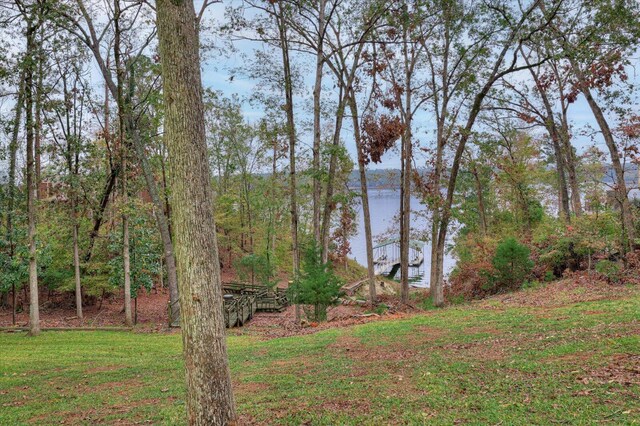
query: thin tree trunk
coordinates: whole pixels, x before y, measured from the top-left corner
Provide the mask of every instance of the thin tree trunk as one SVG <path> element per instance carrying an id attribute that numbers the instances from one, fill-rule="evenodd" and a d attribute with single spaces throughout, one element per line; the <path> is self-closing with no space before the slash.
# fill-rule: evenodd
<path id="1" fill-rule="evenodd" d="M 104 219 L 104 214 L 108 205 L 114 189 L 116 185 L 116 181 L 121 172 L 120 165 L 116 165 L 111 171 L 108 177 L 103 190 L 99 207 L 95 215 L 93 228 L 89 236 L 88 248 L 84 256 L 84 261 L 89 262 L 92 256 L 94 244 L 99 234 L 100 229 Z"/>
<path id="2" fill-rule="evenodd" d="M 39 314 L 38 286 L 37 265 L 37 252 L 36 241 L 37 237 L 36 222 L 36 197 L 37 199 L 35 176 L 34 139 L 34 107 L 33 96 L 34 84 L 33 80 L 34 60 L 33 52 L 36 50 L 35 41 L 36 28 L 32 22 L 28 22 L 27 35 L 27 50 L 28 54 L 25 66 L 26 124 L 27 159 L 26 176 L 27 198 L 28 228 L 29 254 L 29 282 L 30 304 L 29 310 L 30 314 L 30 329 L 29 334 L 35 336 L 40 333 Z"/>
<path id="3" fill-rule="evenodd" d="M 43 196 L 40 194 L 41 172 L 41 149 L 42 127 L 42 99 L 43 65 L 42 54 L 41 50 L 38 50 L 37 54 L 37 81 L 35 89 L 35 143 L 34 147 L 35 165 L 35 178 L 36 196 L 38 200 Z"/>
<path id="4" fill-rule="evenodd" d="M 152 170 L 145 153 L 138 129 L 132 115 L 131 106 L 135 84 L 133 67 L 131 67 L 129 75 L 129 89 L 124 110 L 126 115 L 127 133 L 133 143 L 134 150 L 144 175 L 145 181 L 154 209 L 154 215 L 159 232 L 162 240 L 165 259 L 167 270 L 167 277 L 170 300 L 170 326 L 179 326 L 180 322 L 180 313 L 179 296 L 176 265 L 172 240 L 167 217 L 164 212 L 164 208 Z M 119 81 L 119 85 L 124 83 Z"/>
<path id="5" fill-rule="evenodd" d="M 80 260 L 78 242 L 78 219 L 75 190 L 72 196 L 71 204 L 73 223 L 73 259 L 74 267 L 75 289 L 76 308 L 77 316 L 82 324 L 83 319 L 82 298 L 82 292 L 80 268 Z"/>
<path id="6" fill-rule="evenodd" d="M 545 108 L 545 126 L 551 138 L 554 150 L 554 154 L 556 161 L 558 184 L 559 212 L 564 218 L 567 223 L 570 222 L 571 216 L 569 204 L 569 196 L 565 172 L 565 156 L 563 152 L 560 137 L 560 133 L 556 122 L 551 104 L 546 91 L 539 79 L 538 75 L 532 67 L 529 70 Z M 527 64 L 530 65 L 530 63 L 524 52 L 524 50 L 521 46 L 520 50 Z"/>
<path id="7" fill-rule="evenodd" d="M 331 216 L 336 207 L 333 199 L 334 191 L 334 185 L 337 166 L 338 148 L 340 144 L 340 138 L 344 115 L 346 99 L 346 95 L 342 96 L 343 90 L 341 86 L 340 91 L 340 100 L 336 114 L 336 121 L 332 145 L 332 150 L 329 163 L 329 169 L 327 179 L 325 202 L 322 218 L 321 234 L 322 248 L 322 260 L 325 264 L 328 260 L 329 248 L 329 240 L 331 228 Z M 346 90 L 350 90 L 349 86 Z"/>
<path id="8" fill-rule="evenodd" d="M 180 310 L 177 271 L 171 234 L 168 220 L 164 212 L 163 203 L 159 195 L 157 186 L 153 177 L 153 173 L 144 152 L 139 139 L 139 134 L 135 128 L 132 133 L 135 151 L 145 178 L 146 183 L 154 208 L 154 216 L 161 236 L 167 271 L 167 283 L 169 290 L 171 308 L 171 326 L 178 326 L 180 322 Z"/>
<path id="9" fill-rule="evenodd" d="M 15 253 L 15 247 L 13 226 L 16 190 L 16 170 L 19 130 L 21 126 L 21 121 L 24 97 L 24 86 L 25 72 L 23 68 L 20 75 L 18 92 L 16 101 L 15 112 L 15 116 L 13 124 L 11 139 L 9 146 L 9 171 L 7 187 L 7 195 L 6 234 L 6 238 L 9 250 L 9 257 L 12 259 Z M 12 287 L 13 300 L 12 309 L 12 324 L 16 326 L 16 312 L 17 296 L 15 283 Z"/>
<path id="10" fill-rule="evenodd" d="M 565 154 L 565 159 L 567 167 L 569 186 L 571 190 L 571 201 L 574 213 L 578 217 L 580 217 L 582 213 L 582 207 L 580 190 L 576 170 L 576 160 L 572 145 L 571 145 L 568 122 L 566 114 L 566 111 L 563 111 L 561 125 L 559 133 L 560 140 Z"/>
<path id="11" fill-rule="evenodd" d="M 122 163 L 123 173 L 122 182 L 122 201 L 123 205 L 122 224 L 122 237 L 123 241 L 122 250 L 123 263 L 124 281 L 124 299 L 125 321 L 125 326 L 132 326 L 133 324 L 131 305 L 131 284 L 130 261 L 130 238 L 128 214 L 126 212 L 128 201 L 127 188 L 125 174 L 126 176 L 126 159 L 123 158 Z"/>
<path id="12" fill-rule="evenodd" d="M 471 161 L 472 172 L 476 186 L 478 201 L 478 208 L 480 220 L 480 226 L 482 234 L 485 235 L 487 234 L 488 226 L 486 216 L 482 183 L 480 179 L 476 164 L 474 160 Z"/>
<path id="13" fill-rule="evenodd" d="M 628 250 L 635 246 L 635 231 L 630 203 L 628 197 L 627 189 L 624 177 L 624 171 L 621 162 L 619 151 L 608 123 L 602 111 L 585 82 L 585 78 L 575 61 L 571 61 L 572 68 L 579 81 L 582 93 L 583 93 L 600 129 L 610 154 L 610 157 L 616 178 L 616 191 L 619 204 L 620 202 L 622 220 L 626 235 L 626 240 L 623 244 Z"/>
<path id="14" fill-rule="evenodd" d="M 321 235 L 320 221 L 321 219 L 321 211 L 320 207 L 321 201 L 321 192 L 320 169 L 321 163 L 320 159 L 321 139 L 321 96 L 324 60 L 323 55 L 323 51 L 325 19 L 325 8 L 326 0 L 319 0 L 318 5 L 318 34 L 316 50 L 316 60 L 315 79 L 313 95 L 313 113 L 314 117 L 313 130 L 313 223 L 314 239 L 320 243 Z M 326 256 L 323 243 L 323 258 Z"/>
<path id="15" fill-rule="evenodd" d="M 538 2 L 534 2 L 522 15 L 510 34 L 493 64 L 491 73 L 482 88 L 476 95 L 469 111 L 469 115 L 465 126 L 459 133 L 459 139 L 450 171 L 447 187 L 446 198 L 442 207 L 438 228 L 437 242 L 432 240 L 432 244 L 436 244 L 436 287 L 432 286 L 433 301 L 435 306 L 442 306 L 444 302 L 444 270 L 443 266 L 445 245 L 454 197 L 454 192 L 462 156 L 485 97 L 498 79 L 516 70 L 515 61 L 507 69 L 500 71 L 502 65 L 508 52 L 512 49 L 520 30 L 528 20 L 533 11 L 540 6 Z"/>
<path id="16" fill-rule="evenodd" d="M 371 303 L 375 304 L 377 300 L 375 281 L 375 274 L 373 254 L 373 238 L 372 234 L 367 182 L 365 160 L 361 138 L 357 105 L 354 96 L 352 88 L 349 97 L 349 104 L 353 123 L 354 135 L 358 157 L 358 163 L 361 191 L 361 196 L 365 233 L 368 278 L 369 286 L 369 294 Z"/>
<path id="17" fill-rule="evenodd" d="M 119 135 L 119 147 L 121 175 L 120 181 L 121 187 L 122 211 L 122 249 L 124 284 L 124 298 L 125 326 L 133 326 L 133 320 L 131 306 L 131 282 L 130 259 L 130 237 L 128 211 L 127 165 L 126 122 L 127 113 L 124 98 L 124 91 L 125 72 L 126 72 L 121 54 L 121 42 L 120 21 L 121 15 L 120 4 L 120 0 L 114 0 L 114 56 L 116 67 L 116 72 L 118 83 L 116 93 L 116 98 L 118 109 Z"/>
<path id="18" fill-rule="evenodd" d="M 329 64 L 340 81 L 338 97 L 339 101 L 336 113 L 336 119 L 329 165 L 329 169 L 327 179 L 325 199 L 325 204 L 323 212 L 321 232 L 322 248 L 322 260 L 326 263 L 328 259 L 329 249 L 329 240 L 331 228 L 331 216 L 336 207 L 333 199 L 335 176 L 337 172 L 338 149 L 340 145 L 340 139 L 344 116 L 345 109 L 350 95 L 360 62 L 360 57 L 366 43 L 361 43 L 353 54 L 353 60 L 345 81 L 343 73 L 347 70 L 345 58 L 340 54 L 341 63 L 344 66 L 340 69 L 330 63 Z"/>
<path id="19" fill-rule="evenodd" d="M 292 79 L 289 55 L 286 24 L 282 4 L 278 3 L 279 10 L 278 21 L 278 25 L 283 62 L 287 125 L 287 132 L 289 140 L 290 185 L 290 202 L 293 272 L 294 276 L 298 275 L 300 264 L 300 256 L 298 242 L 298 220 L 297 195 L 296 172 L 296 154 L 295 150 L 296 142 L 296 137 L 293 106 L 293 94 Z M 296 303 L 295 313 L 296 323 L 299 324 L 301 319 L 300 305 Z"/>
<path id="20" fill-rule="evenodd" d="M 409 284 L 408 280 L 409 260 L 410 230 L 410 195 L 411 153 L 411 134 L 410 127 L 407 127 L 402 138 L 402 154 L 401 159 L 402 163 L 402 173 L 400 213 L 400 262 L 401 284 L 401 301 L 408 304 L 409 292 Z"/>
<path id="21" fill-rule="evenodd" d="M 177 264 L 187 388 L 187 422 L 191 425 L 229 425 L 237 421 L 227 356 L 220 271 L 213 210 L 214 198 L 208 161 L 200 69 L 199 44 L 193 3 L 158 0 L 156 4 L 159 46 L 162 67 L 165 108 L 165 139 L 168 147 L 171 184 L 171 203 L 173 210 L 174 245 Z"/>
<path id="22" fill-rule="evenodd" d="M 105 212 L 110 200 L 112 192 L 115 187 L 116 181 L 120 172 L 120 168 L 119 164 L 114 165 L 112 159 L 110 148 L 111 139 L 110 130 L 111 124 L 109 106 L 109 101 L 110 85 L 105 81 L 104 102 L 104 137 L 105 143 L 109 151 L 107 158 L 107 166 L 110 172 L 101 195 L 99 208 L 94 218 L 94 224 L 89 236 L 88 248 L 84 256 L 84 261 L 89 262 L 92 256 L 93 247 L 103 221 Z M 107 57 L 106 69 L 109 69 L 110 63 Z M 82 5 L 81 1 L 78 5 Z"/>
<path id="23" fill-rule="evenodd" d="M 405 129 L 402 138 L 402 153 L 401 157 L 402 165 L 401 199 L 400 224 L 400 262 L 401 284 L 401 301 L 406 304 L 409 299 L 409 276 L 408 278 L 409 264 L 410 228 L 410 216 L 411 212 L 410 205 L 411 183 L 412 129 L 412 86 L 411 82 L 413 67 L 410 58 L 410 54 L 407 47 L 409 42 L 406 25 L 405 25 L 403 39 L 404 39 L 403 48 L 405 78 L 404 97 L 404 121 Z"/>

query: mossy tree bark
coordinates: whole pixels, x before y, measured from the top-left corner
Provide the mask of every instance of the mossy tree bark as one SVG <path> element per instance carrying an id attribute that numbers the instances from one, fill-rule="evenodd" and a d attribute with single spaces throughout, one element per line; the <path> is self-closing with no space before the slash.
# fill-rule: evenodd
<path id="1" fill-rule="evenodd" d="M 29 334 L 33 336 L 40 334 L 37 263 L 37 247 L 36 208 L 37 192 L 35 170 L 34 141 L 35 137 L 34 110 L 34 101 L 33 97 L 34 89 L 34 76 L 35 60 L 34 53 L 37 49 L 36 40 L 37 24 L 33 15 L 27 21 L 27 56 L 25 60 L 25 79 L 24 83 L 25 93 L 25 105 L 26 145 L 26 178 L 27 202 L 29 257 L 29 290 L 30 296 L 29 315 L 30 319 L 29 326 Z"/>
<path id="2" fill-rule="evenodd" d="M 161 0 L 156 2 L 159 45 L 162 67 L 165 108 L 165 138 L 168 149 L 175 256 L 177 264 L 181 311 L 181 320 L 186 373 L 188 423 L 192 425 L 226 425 L 234 422 L 236 418 L 227 354 L 221 285 L 213 207 L 213 193 L 205 137 L 204 111 L 200 69 L 199 42 L 193 2 Z"/>

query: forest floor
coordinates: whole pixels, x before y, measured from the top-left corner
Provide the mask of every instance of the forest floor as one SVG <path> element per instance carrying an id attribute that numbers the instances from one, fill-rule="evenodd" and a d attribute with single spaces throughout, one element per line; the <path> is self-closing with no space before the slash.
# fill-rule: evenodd
<path id="1" fill-rule="evenodd" d="M 124 293 L 108 295 L 101 300 L 93 300 L 93 304 L 86 304 L 83 308 L 84 321 L 80 321 L 76 315 L 73 293 L 58 294 L 41 291 L 39 296 L 40 300 L 40 320 L 42 328 L 108 328 L 124 326 Z M 259 311 L 245 327 L 231 330 L 235 334 L 256 334 L 268 337 L 283 337 L 300 334 L 309 334 L 325 328 L 339 327 L 372 321 L 379 319 L 380 315 L 370 312 L 370 307 L 354 303 L 329 308 L 328 322 L 323 324 L 308 324 L 304 327 L 298 327 L 295 322 L 295 309 L 291 306 L 283 312 L 268 313 Z M 143 289 L 139 290 L 139 297 L 132 302 L 134 314 L 137 320 L 136 331 L 147 332 L 168 331 L 168 312 L 169 294 L 166 288 L 154 289 L 148 292 Z M 419 307 L 401 305 L 395 296 L 382 296 L 381 301 L 390 308 L 385 314 L 399 317 L 411 312 L 420 311 Z M 28 298 L 20 291 L 16 321 L 16 327 L 27 327 L 29 322 Z M 12 306 L 0 307 L 0 327 L 13 327 Z M 424 289 L 412 289 L 414 300 L 420 302 L 426 293 Z M 223 276 L 223 282 L 232 282 L 237 280 L 235 275 L 227 274 Z M 282 278 L 279 286 L 286 287 L 286 279 Z"/>
<path id="2" fill-rule="evenodd" d="M 411 424 L 640 424 L 640 289 L 636 286 L 613 286 L 579 277 L 473 303 L 415 314 L 394 314 L 385 319 L 364 324 L 319 330 L 311 335 L 272 338 L 266 333 L 230 334 L 228 341 L 235 395 L 242 424 L 348 424 L 352 425 Z M 21 333 L 0 333 L 0 424 L 185 424 L 184 380 L 180 337 L 177 333 L 95 332 L 70 331 L 66 332 L 44 332 L 39 338 L 30 338 Z"/>

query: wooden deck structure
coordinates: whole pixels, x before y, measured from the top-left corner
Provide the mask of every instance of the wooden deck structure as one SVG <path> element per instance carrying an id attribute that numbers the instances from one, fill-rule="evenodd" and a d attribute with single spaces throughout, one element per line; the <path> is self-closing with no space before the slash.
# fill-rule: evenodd
<path id="1" fill-rule="evenodd" d="M 254 313 L 258 311 L 279 312 L 285 309 L 289 304 L 285 289 L 276 288 L 272 290 L 265 286 L 242 283 L 223 283 L 225 321 L 227 328 L 242 326 L 253 317 Z"/>

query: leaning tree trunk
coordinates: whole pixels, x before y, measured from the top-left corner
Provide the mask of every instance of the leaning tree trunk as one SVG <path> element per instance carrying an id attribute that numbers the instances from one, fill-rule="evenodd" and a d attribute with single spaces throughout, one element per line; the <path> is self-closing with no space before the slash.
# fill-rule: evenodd
<path id="1" fill-rule="evenodd" d="M 571 216 L 569 204 L 569 195 L 565 171 L 565 156 L 563 152 L 560 133 L 554 116 L 552 107 L 545 88 L 541 82 L 538 75 L 531 67 L 529 71 L 535 83 L 537 91 L 540 96 L 544 106 L 546 115 L 544 124 L 551 138 L 554 150 L 554 154 L 556 161 L 558 184 L 559 212 L 567 222 L 570 222 Z M 527 64 L 530 65 L 530 63 L 521 47 L 520 49 Z"/>
<path id="2" fill-rule="evenodd" d="M 628 198 L 627 189 L 624 177 L 624 171 L 620 159 L 620 155 L 611 130 L 602 110 L 593 96 L 578 65 L 573 61 L 571 61 L 572 68 L 580 84 L 581 90 L 586 99 L 600 129 L 610 154 L 610 157 L 616 178 L 616 189 L 618 202 L 620 203 L 622 220 L 627 240 L 624 245 L 628 249 L 632 248 L 635 244 L 635 231 L 630 203 Z"/>
<path id="3" fill-rule="evenodd" d="M 162 240 L 167 272 L 167 284 L 169 289 L 170 307 L 170 320 L 171 326 L 178 326 L 180 323 L 180 310 L 177 272 L 173 244 L 169 227 L 169 223 L 163 207 L 163 203 L 160 197 L 150 164 L 147 160 L 136 129 L 132 132 L 134 148 L 141 167 L 154 208 L 154 214 L 156 221 Z"/>
<path id="4" fill-rule="evenodd" d="M 28 231 L 29 251 L 29 282 L 30 302 L 29 313 L 30 319 L 29 334 L 33 336 L 40 334 L 38 290 L 36 232 L 36 205 L 37 191 L 35 179 L 34 134 L 34 120 L 33 115 L 34 111 L 33 92 L 34 87 L 33 80 L 34 57 L 36 29 L 30 21 L 27 30 L 27 47 L 28 55 L 25 67 L 25 78 L 26 142 L 27 153 L 26 176 L 27 198 Z"/>
<path id="5" fill-rule="evenodd" d="M 132 142 L 136 156 L 140 164 L 145 179 L 146 185 L 154 207 L 154 215 L 159 232 L 162 240 L 166 266 L 170 303 L 169 313 L 170 317 L 170 326 L 179 326 L 180 322 L 180 313 L 179 296 L 176 266 L 174 251 L 169 224 L 153 173 L 153 172 L 145 154 L 139 131 L 132 115 L 131 107 L 134 89 L 134 71 L 131 67 L 129 78 L 129 89 L 125 107 L 126 116 L 127 132 Z"/>
<path id="6" fill-rule="evenodd" d="M 323 263 L 328 262 L 330 233 L 331 229 L 331 216 L 335 208 L 334 195 L 334 189 L 335 177 L 337 170 L 338 149 L 340 145 L 340 138 L 344 115 L 346 96 L 342 96 L 343 89 L 340 87 L 340 99 L 336 115 L 336 121 L 333 138 L 331 154 L 329 164 L 329 170 L 327 178 L 326 188 L 325 203 L 322 216 L 321 235 L 322 259 Z"/>
<path id="7" fill-rule="evenodd" d="M 356 101 L 353 94 L 352 88 L 349 97 L 349 104 L 353 123 L 354 135 L 358 158 L 358 164 L 361 189 L 361 199 L 362 203 L 365 234 L 367 266 L 370 300 L 372 304 L 376 303 L 377 297 L 375 283 L 375 274 L 373 254 L 373 242 L 368 194 L 365 160 L 365 155 L 363 149 L 360 131 Z"/>
<path id="8" fill-rule="evenodd" d="M 192 425 L 226 425 L 234 423 L 236 418 L 227 354 L 221 283 L 213 208 L 214 202 L 205 136 L 204 115 L 200 69 L 199 42 L 193 3 L 158 0 L 156 4 L 159 46 L 162 68 L 165 109 L 165 139 L 168 147 L 175 254 L 177 263 L 181 311 L 181 321 L 186 372 L 188 423 Z"/>

